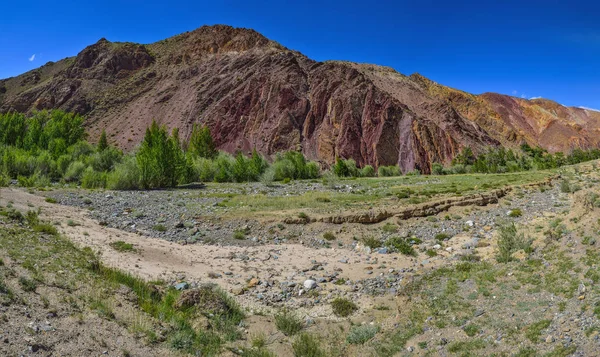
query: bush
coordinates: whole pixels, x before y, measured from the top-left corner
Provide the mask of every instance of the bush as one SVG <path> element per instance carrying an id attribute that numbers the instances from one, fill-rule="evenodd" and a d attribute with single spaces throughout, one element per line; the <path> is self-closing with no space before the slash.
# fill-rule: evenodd
<path id="1" fill-rule="evenodd" d="M 564 178 L 561 182 L 560 187 L 561 192 L 566 193 L 571 193 L 572 191 L 571 186 L 569 180 L 565 179 Z"/>
<path id="2" fill-rule="evenodd" d="M 381 177 L 388 177 L 401 176 L 402 174 L 399 167 L 397 166 L 380 166 L 378 169 L 378 176 Z"/>
<path id="3" fill-rule="evenodd" d="M 326 356 L 325 352 L 321 349 L 320 344 L 317 338 L 312 335 L 307 333 L 304 333 L 300 335 L 293 341 L 292 346 L 293 352 L 295 357 L 324 357 Z"/>
<path id="4" fill-rule="evenodd" d="M 374 169 L 373 166 L 369 165 L 365 165 L 360 171 L 360 177 L 374 177 L 375 175 L 376 174 Z"/>
<path id="5" fill-rule="evenodd" d="M 417 254 L 411 243 L 405 238 L 400 237 L 392 237 L 386 242 L 386 246 L 387 246 L 394 251 L 399 252 L 402 254 L 412 256 L 417 256 Z"/>
<path id="6" fill-rule="evenodd" d="M 497 261 L 501 263 L 505 263 L 513 260 L 512 255 L 515 252 L 522 249 L 527 253 L 531 252 L 531 248 L 532 240 L 525 237 L 523 233 L 519 233 L 514 223 L 510 223 L 508 224 L 504 224 L 499 227 L 498 248 L 499 251 L 497 257 Z"/>
<path id="7" fill-rule="evenodd" d="M 331 303 L 332 308 L 335 315 L 341 317 L 347 317 L 351 315 L 358 310 L 358 306 L 350 300 L 343 298 L 335 298 Z"/>
<path id="8" fill-rule="evenodd" d="M 336 239 L 335 235 L 330 231 L 328 231 L 324 233 L 323 236 L 324 239 L 329 241 L 334 240 Z"/>
<path id="9" fill-rule="evenodd" d="M 121 151 L 117 149 L 112 147 L 108 147 L 103 150 L 96 153 L 91 156 L 88 162 L 92 167 L 95 171 L 102 172 L 107 171 L 111 171 L 117 163 L 118 164 L 121 160 L 123 155 Z"/>
<path id="10" fill-rule="evenodd" d="M 107 184 L 107 178 L 108 176 L 106 172 L 99 172 L 95 171 L 89 166 L 84 172 L 82 176 L 81 185 L 83 188 L 92 189 L 101 188 L 105 188 Z"/>
<path id="11" fill-rule="evenodd" d="M 82 162 L 80 161 L 75 161 L 70 164 L 64 176 L 65 181 L 70 182 L 79 182 L 87 166 Z"/>
<path id="12" fill-rule="evenodd" d="M 280 181 L 286 178 L 295 179 L 311 179 L 318 178 L 319 174 L 319 167 L 317 163 L 312 162 L 308 162 L 301 152 L 290 151 L 285 153 L 277 155 L 275 161 L 272 165 L 274 172 L 274 179 Z"/>
<path id="13" fill-rule="evenodd" d="M 441 164 L 437 163 L 432 163 L 431 168 L 431 173 L 434 175 L 443 175 L 445 172 L 444 168 Z"/>
<path id="14" fill-rule="evenodd" d="M 275 315 L 275 324 L 278 330 L 285 334 L 286 336 L 290 336 L 294 335 L 302 330 L 303 326 L 303 322 L 298 316 L 291 312 L 287 309 L 283 309 L 281 312 Z"/>
<path id="15" fill-rule="evenodd" d="M 132 190 L 140 188 L 140 175 L 136 160 L 136 158 L 132 156 L 128 156 L 123 159 L 121 163 L 115 166 L 114 170 L 107 175 L 107 188 L 114 190 Z"/>
<path id="16" fill-rule="evenodd" d="M 379 331 L 379 327 L 375 325 L 362 325 L 360 326 L 355 326 L 350 329 L 349 333 L 346 338 L 347 342 L 351 344 L 363 344 L 374 338 L 378 331 Z"/>

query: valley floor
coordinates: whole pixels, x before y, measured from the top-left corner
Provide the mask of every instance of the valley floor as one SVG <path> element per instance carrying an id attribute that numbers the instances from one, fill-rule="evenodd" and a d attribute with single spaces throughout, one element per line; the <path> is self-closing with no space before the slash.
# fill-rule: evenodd
<path id="1" fill-rule="evenodd" d="M 595 163 L 585 163 L 556 172 L 530 172 L 518 174 L 435 176 L 348 180 L 334 182 L 302 181 L 268 187 L 261 184 L 209 184 L 201 188 L 181 188 L 176 190 L 119 192 L 61 189 L 27 191 L 15 187 L 1 189 L 0 263 L 0 352 L 4 355 L 180 355 L 201 348 L 204 355 L 283 356 L 388 356 L 403 355 L 592 356 L 600 349 L 600 289 L 600 254 L 596 244 L 600 231 L 599 171 Z M 207 300 L 188 308 L 182 302 L 196 291 L 205 292 L 210 283 L 222 288 L 215 296 L 234 296 L 235 304 L 224 297 L 219 316 Z M 440 202 L 452 202 L 438 214 L 431 207 Z M 335 217 L 351 217 L 355 220 L 334 225 Z M 25 214 L 37 210 L 42 224 Z M 411 212 L 415 217 L 398 217 L 397 212 Z M 509 254 L 499 259 L 500 247 Z M 28 218 L 15 218 L 17 210 Z M 133 275 L 125 279 L 116 271 Z M 367 219 L 371 224 L 352 222 Z"/>

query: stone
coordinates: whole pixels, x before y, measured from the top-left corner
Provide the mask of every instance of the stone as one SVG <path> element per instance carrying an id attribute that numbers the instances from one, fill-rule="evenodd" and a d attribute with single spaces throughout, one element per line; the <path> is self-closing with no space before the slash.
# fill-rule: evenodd
<path id="1" fill-rule="evenodd" d="M 186 282 L 182 282 L 177 284 L 173 287 L 177 290 L 181 291 L 189 288 L 189 284 Z"/>
<path id="2" fill-rule="evenodd" d="M 305 289 L 310 290 L 311 290 L 317 287 L 317 283 L 316 281 L 311 279 L 308 279 L 304 281 L 303 285 Z"/>

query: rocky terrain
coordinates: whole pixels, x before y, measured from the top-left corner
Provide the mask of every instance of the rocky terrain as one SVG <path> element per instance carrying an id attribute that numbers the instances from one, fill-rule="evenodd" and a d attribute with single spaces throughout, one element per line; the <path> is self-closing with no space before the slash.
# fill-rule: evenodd
<path id="1" fill-rule="evenodd" d="M 85 269 L 94 251 L 103 264 L 155 283 L 164 294 L 177 294 L 175 308 L 216 283 L 239 303 L 246 317 L 234 327 L 237 332 L 219 327 L 216 331 L 226 337 L 214 354 L 252 356 L 256 353 L 297 356 L 311 345 L 317 356 L 476 355 L 536 356 L 592 356 L 600 346 L 599 298 L 600 256 L 596 248 L 600 225 L 600 196 L 597 191 L 600 173 L 595 161 L 554 171 L 519 174 L 431 176 L 342 180 L 334 184 L 299 180 L 286 185 L 266 186 L 259 184 L 210 184 L 201 188 L 131 192 L 95 191 L 58 187 L 29 193 L 17 187 L 1 189 L 0 279 L 1 317 L 8 329 L 3 330 L 0 351 L 10 354 L 38 355 L 90 353 L 116 355 L 175 355 L 189 351 L 169 325 L 133 295 L 126 280 L 110 284 Z M 438 201 L 459 203 L 500 190 L 506 192 L 494 201 L 450 205 L 446 210 L 419 217 L 394 215 L 377 223 L 332 223 L 317 218 L 368 211 L 374 208 L 397 212 L 400 207 L 422 207 Z M 27 233 L 25 220 L 15 225 L 13 208 L 23 212 L 35 210 L 64 236 L 49 236 L 49 227 Z M 199 330 L 216 328 L 210 314 L 189 318 Z M 71 320 L 98 332 L 91 335 L 85 330 L 74 340 Z M 301 222 L 288 222 L 291 217 L 308 218 Z M 76 245 L 62 245 L 64 238 Z"/>
<path id="2" fill-rule="evenodd" d="M 337 61 L 317 62 L 268 39 L 253 30 L 218 25 L 208 26 L 151 44 L 115 43 L 103 39 L 85 49 L 76 56 L 46 65 L 17 77 L 0 80 L 0 111 L 26 111 L 56 108 L 77 112 L 87 117 L 86 128 L 94 141 L 105 128 L 113 143 L 126 150 L 131 150 L 141 141 L 145 129 L 154 119 L 170 128 L 179 127 L 181 138 L 188 138 L 194 123 L 203 123 L 209 126 L 219 148 L 231 152 L 256 150 L 268 156 L 286 150 L 301 150 L 310 158 L 329 166 L 337 157 L 352 158 L 360 165 L 400 165 L 404 172 L 418 169 L 427 174 L 433 162 L 448 163 L 464 146 L 471 146 L 476 154 L 489 146 L 515 147 L 524 142 L 553 151 L 568 151 L 575 147 L 588 148 L 599 145 L 600 113 L 583 109 L 566 107 L 546 99 L 527 100 L 491 93 L 476 96 L 435 83 L 417 74 L 406 76 L 386 67 Z"/>

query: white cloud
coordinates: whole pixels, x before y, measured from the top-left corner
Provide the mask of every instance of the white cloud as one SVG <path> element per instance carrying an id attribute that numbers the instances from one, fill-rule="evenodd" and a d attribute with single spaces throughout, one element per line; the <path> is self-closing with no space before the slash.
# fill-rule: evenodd
<path id="1" fill-rule="evenodd" d="M 592 111 L 600 112 L 600 110 L 598 109 L 591 108 L 582 106 L 579 106 L 580 110 L 581 109 Z"/>
<path id="2" fill-rule="evenodd" d="M 35 56 L 37 55 L 33 54 L 28 60 L 31 62 L 35 60 Z"/>
<path id="3" fill-rule="evenodd" d="M 523 99 L 527 99 L 527 95 L 523 93 L 523 95 L 522 93 L 520 97 Z"/>
<path id="4" fill-rule="evenodd" d="M 529 98 L 530 100 L 541 99 L 542 99 L 542 96 L 537 96 Z"/>

